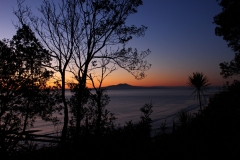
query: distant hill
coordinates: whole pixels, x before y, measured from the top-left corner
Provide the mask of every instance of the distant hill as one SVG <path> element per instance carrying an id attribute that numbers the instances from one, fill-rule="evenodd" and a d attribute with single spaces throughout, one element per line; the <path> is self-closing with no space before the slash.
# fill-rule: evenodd
<path id="1" fill-rule="evenodd" d="M 104 88 L 108 89 L 132 89 L 145 88 L 143 87 L 134 86 L 124 83 L 123 84 L 113 85 L 111 85 Z"/>
<path id="2" fill-rule="evenodd" d="M 103 87 L 109 90 L 112 90 L 117 89 L 115 90 L 120 89 L 156 89 L 163 88 L 167 88 L 169 87 L 159 86 L 146 87 L 140 86 L 133 86 L 126 83 L 122 83 L 124 84 L 113 85 L 109 85 L 111 86 Z"/>

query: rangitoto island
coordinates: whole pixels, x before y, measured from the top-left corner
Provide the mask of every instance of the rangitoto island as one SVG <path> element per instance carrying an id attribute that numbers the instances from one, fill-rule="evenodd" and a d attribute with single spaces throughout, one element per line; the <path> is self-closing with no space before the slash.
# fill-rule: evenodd
<path id="1" fill-rule="evenodd" d="M 141 89 L 146 88 L 148 87 L 136 86 L 130 85 L 126 83 L 119 83 L 121 84 L 113 85 L 112 85 L 104 87 L 105 88 L 109 90 L 116 89 Z"/>
<path id="2" fill-rule="evenodd" d="M 175 87 L 171 86 L 138 86 L 130 85 L 126 83 L 119 83 L 121 84 L 113 85 L 112 85 L 104 87 L 102 88 L 109 90 L 116 90 L 120 89 L 118 90 L 125 89 L 164 89 L 179 88 L 191 88 L 188 86 L 173 86 Z"/>

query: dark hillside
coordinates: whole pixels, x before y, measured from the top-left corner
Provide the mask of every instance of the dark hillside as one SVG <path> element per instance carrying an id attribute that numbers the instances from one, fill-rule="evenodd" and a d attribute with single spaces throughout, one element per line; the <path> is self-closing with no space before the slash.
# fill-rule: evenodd
<path id="1" fill-rule="evenodd" d="M 235 85 L 227 88 L 227 90 L 213 96 L 209 101 L 209 105 L 203 109 L 202 113 L 200 112 L 193 116 L 193 118 L 187 123 L 182 123 L 176 119 L 176 127 L 173 133 L 160 134 L 157 136 L 150 138 L 144 137 L 144 130 L 142 130 L 141 125 L 134 125 L 130 123 L 122 130 L 117 129 L 110 134 L 100 138 L 92 137 L 88 137 L 82 138 L 80 146 L 76 147 L 69 144 L 66 148 L 56 147 L 45 148 L 40 150 L 15 156 L 8 157 L 8 159 L 19 159 L 19 158 L 40 160 L 67 159 L 77 159 L 81 158 L 94 159 L 161 159 L 232 159 L 239 158 L 240 144 L 240 108 L 239 104 L 240 98 L 240 84 L 236 83 Z"/>

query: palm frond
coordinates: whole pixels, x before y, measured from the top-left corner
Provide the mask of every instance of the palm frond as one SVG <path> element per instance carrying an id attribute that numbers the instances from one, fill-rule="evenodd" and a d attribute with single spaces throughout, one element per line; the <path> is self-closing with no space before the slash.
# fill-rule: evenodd
<path id="1" fill-rule="evenodd" d="M 207 92 L 207 91 L 206 87 L 210 85 L 208 78 L 201 72 L 193 72 L 193 74 L 192 75 L 188 77 L 188 82 L 186 83 L 190 86 L 195 88 L 195 89 L 192 93 L 191 95 L 195 94 L 194 99 L 197 97 L 198 101 L 199 99 L 200 107 L 201 110 L 201 98 L 204 97 L 205 99 L 205 92 Z"/>

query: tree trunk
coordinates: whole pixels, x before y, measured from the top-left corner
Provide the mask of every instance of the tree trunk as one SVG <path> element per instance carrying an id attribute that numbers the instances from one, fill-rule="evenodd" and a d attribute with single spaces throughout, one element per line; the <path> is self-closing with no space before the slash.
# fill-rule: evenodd
<path id="1" fill-rule="evenodd" d="M 198 97 L 200 106 L 200 110 L 202 113 L 202 106 L 200 93 L 199 92 Z"/>
<path id="2" fill-rule="evenodd" d="M 83 96 L 85 95 L 83 95 L 86 85 L 86 72 L 85 72 L 82 77 L 79 83 L 79 87 L 77 93 L 78 91 L 78 106 L 76 108 L 77 112 L 76 125 L 75 138 L 75 142 L 78 143 L 80 138 L 79 135 L 80 137 L 80 130 L 81 114 L 81 109 L 83 106 Z"/>
<path id="3" fill-rule="evenodd" d="M 76 123 L 75 138 L 74 136 L 75 140 L 75 143 L 78 143 L 79 141 L 80 136 L 79 138 L 80 131 L 80 123 L 81 119 L 80 118 L 81 114 L 80 110 L 82 106 L 81 107 L 82 97 L 81 93 L 82 95 L 81 90 L 82 90 L 81 83 L 77 91 L 78 93 L 78 106 L 76 108 L 77 112 Z"/>
<path id="4" fill-rule="evenodd" d="M 65 145 L 66 141 L 67 130 L 68 122 L 68 118 L 69 120 L 68 115 L 68 108 L 65 96 L 65 76 L 63 72 L 62 75 L 62 89 L 61 87 L 62 91 L 62 98 L 64 106 L 64 124 L 62 129 L 61 142 L 62 145 Z"/>
<path id="5" fill-rule="evenodd" d="M 85 65 L 86 66 L 82 75 L 82 77 L 79 77 L 79 81 L 78 96 L 78 106 L 76 107 L 77 113 L 77 118 L 75 135 L 75 143 L 78 143 L 80 138 L 80 129 L 81 113 L 81 108 L 83 107 L 84 91 L 86 87 L 87 72 L 88 68 L 89 61 L 87 61 Z"/>
<path id="6" fill-rule="evenodd" d="M 23 131 L 24 133 L 27 127 L 27 123 L 28 117 L 29 112 L 30 100 L 28 100 L 26 111 L 26 113 L 23 125 Z"/>
<path id="7" fill-rule="evenodd" d="M 97 117 L 97 121 L 96 128 L 97 128 L 96 133 L 97 136 L 100 136 L 100 125 L 102 112 L 101 101 L 101 91 L 97 91 L 97 100 L 96 98 L 97 102 L 97 113 L 98 113 Z"/>
<path id="8" fill-rule="evenodd" d="M 24 123 L 23 132 L 25 132 L 27 124 L 28 117 L 28 113 L 27 112 L 25 118 Z"/>

